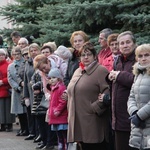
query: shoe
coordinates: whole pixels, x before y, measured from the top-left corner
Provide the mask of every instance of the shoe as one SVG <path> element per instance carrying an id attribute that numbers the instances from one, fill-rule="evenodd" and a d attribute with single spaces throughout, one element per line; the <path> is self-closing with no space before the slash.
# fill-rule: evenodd
<path id="1" fill-rule="evenodd" d="M 36 135 L 32 135 L 30 134 L 23 140 L 33 140 L 35 136 Z"/>
<path id="2" fill-rule="evenodd" d="M 23 131 L 21 130 L 19 130 L 16 135 L 16 136 L 20 136 Z"/>
<path id="3" fill-rule="evenodd" d="M 33 143 L 36 143 L 41 141 L 41 135 L 38 136 L 38 137 L 34 139 Z"/>
<path id="4" fill-rule="evenodd" d="M 46 145 L 46 146 L 41 149 L 44 150 L 53 150 L 54 148 L 54 146 L 50 146 Z"/>
<path id="5" fill-rule="evenodd" d="M 29 132 L 25 130 L 21 133 L 20 132 L 20 136 L 28 136 L 29 134 Z"/>
<path id="6" fill-rule="evenodd" d="M 46 146 L 43 144 L 39 145 L 34 149 L 41 149 Z"/>

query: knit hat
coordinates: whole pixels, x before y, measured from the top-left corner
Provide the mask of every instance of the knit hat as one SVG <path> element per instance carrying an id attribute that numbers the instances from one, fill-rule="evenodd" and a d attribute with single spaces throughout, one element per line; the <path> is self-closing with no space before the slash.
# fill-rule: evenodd
<path id="1" fill-rule="evenodd" d="M 61 46 L 60 45 L 54 53 L 56 54 L 65 60 L 66 59 L 68 59 L 72 57 L 72 54 L 69 49 L 62 45 Z"/>
<path id="2" fill-rule="evenodd" d="M 0 49 L 0 54 L 2 54 L 6 55 L 7 54 L 5 50 L 4 49 Z"/>
<path id="3" fill-rule="evenodd" d="M 48 74 L 48 78 L 49 78 L 53 77 L 58 78 L 62 80 L 63 78 L 59 69 L 57 68 L 53 68 L 53 70 L 52 68 Z"/>

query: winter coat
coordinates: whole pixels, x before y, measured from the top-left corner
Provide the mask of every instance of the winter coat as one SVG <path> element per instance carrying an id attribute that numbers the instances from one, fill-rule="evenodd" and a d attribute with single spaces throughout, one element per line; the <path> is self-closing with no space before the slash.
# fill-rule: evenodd
<path id="1" fill-rule="evenodd" d="M 22 96 L 21 93 L 23 89 L 22 88 L 18 83 L 19 78 L 20 78 L 18 74 L 18 69 L 23 66 L 20 65 L 22 61 L 23 63 L 24 61 L 23 59 L 21 62 L 20 60 L 20 64 L 16 65 L 14 62 L 9 65 L 8 68 L 8 81 L 9 83 L 12 88 L 11 103 L 11 113 L 14 114 L 21 114 L 26 112 L 26 108 L 21 105 Z"/>
<path id="2" fill-rule="evenodd" d="M 134 78 L 134 76 L 132 72 L 132 66 L 134 65 L 135 61 L 135 56 L 134 51 L 132 54 L 125 59 L 124 58 L 122 55 L 118 58 L 118 61 L 116 65 L 116 71 L 120 71 L 120 72 L 117 77 L 116 81 L 113 83 L 112 88 L 112 127 L 114 130 L 123 131 L 130 131 L 130 124 L 129 115 L 127 111 L 127 105 L 128 97 L 130 93 L 130 91 Z"/>
<path id="3" fill-rule="evenodd" d="M 24 98 L 29 98 L 30 100 L 30 104 L 32 109 L 33 99 L 33 92 L 30 81 L 31 81 L 31 78 L 34 73 L 34 71 L 35 71 L 33 66 L 33 62 L 32 58 L 30 58 L 26 61 L 25 65 L 24 76 L 24 80 L 23 95 Z"/>
<path id="4" fill-rule="evenodd" d="M 109 122 L 109 118 L 108 107 L 98 100 L 98 97 L 99 93 L 107 93 L 109 92 L 109 88 L 107 82 L 106 84 L 105 78 L 108 74 L 108 71 L 102 66 L 97 63 L 99 62 L 94 62 L 85 70 L 80 69 L 82 68 L 78 68 L 75 72 L 67 88 L 68 96 L 68 134 L 67 138 L 68 142 L 72 142 L 79 141 L 86 143 L 100 143 L 104 141 L 105 139 L 108 143 Z"/>
<path id="5" fill-rule="evenodd" d="M 79 66 L 79 58 L 77 58 L 73 53 L 73 57 L 69 60 L 66 73 L 64 80 L 65 85 L 68 86 L 69 83 L 75 71 Z"/>
<path id="6" fill-rule="evenodd" d="M 0 62 L 0 80 L 4 81 L 3 82 L 3 85 L 0 86 L 0 98 L 9 97 L 10 96 L 10 92 L 9 89 L 10 91 L 10 86 L 8 82 L 7 75 L 7 70 L 9 63 L 5 60 L 1 61 Z"/>
<path id="7" fill-rule="evenodd" d="M 49 125 L 50 124 L 67 124 L 67 118 L 68 114 L 67 109 L 67 101 L 62 99 L 61 100 L 62 93 L 66 90 L 66 86 L 61 82 L 57 82 L 59 83 L 55 85 L 57 86 L 51 87 L 51 91 L 50 106 L 48 114 L 50 117 Z M 59 111 L 59 115 L 57 116 L 54 115 L 54 111 Z"/>
<path id="8" fill-rule="evenodd" d="M 35 86 L 36 84 L 36 88 L 41 91 L 39 92 L 41 93 L 35 94 L 34 95 L 34 96 L 32 108 L 32 114 L 37 115 L 46 114 L 47 109 L 43 107 L 39 107 L 41 101 L 43 96 L 44 96 L 42 83 L 41 78 L 40 71 L 38 70 L 36 70 L 33 75 L 30 82 L 31 84 L 31 86 Z"/>
<path id="9" fill-rule="evenodd" d="M 108 47 L 105 49 L 100 50 L 99 54 L 98 55 L 98 59 L 100 64 L 103 65 L 104 64 L 103 60 L 104 62 L 106 58 L 112 55 L 112 53 L 109 47 Z"/>
<path id="10" fill-rule="evenodd" d="M 133 112 L 137 111 L 137 115 L 139 116 L 141 120 L 145 121 L 146 127 L 143 129 L 141 129 L 134 126 L 136 125 L 131 124 L 131 131 L 129 143 L 130 146 L 136 148 L 141 149 L 139 148 L 145 149 L 149 149 L 150 147 L 150 66 L 145 69 L 144 70 L 139 68 L 138 64 L 137 62 L 134 66 L 135 81 L 134 82 L 132 86 L 132 87 L 128 101 L 128 111 L 131 116 L 133 113 Z"/>

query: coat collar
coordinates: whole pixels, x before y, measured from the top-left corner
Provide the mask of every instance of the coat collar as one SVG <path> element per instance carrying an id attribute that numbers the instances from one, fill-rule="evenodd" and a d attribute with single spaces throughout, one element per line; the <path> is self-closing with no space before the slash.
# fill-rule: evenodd
<path id="1" fill-rule="evenodd" d="M 93 73 L 99 65 L 97 61 L 96 61 L 92 63 L 89 67 L 84 70 L 82 70 L 82 73 L 85 73 L 89 75 Z"/>

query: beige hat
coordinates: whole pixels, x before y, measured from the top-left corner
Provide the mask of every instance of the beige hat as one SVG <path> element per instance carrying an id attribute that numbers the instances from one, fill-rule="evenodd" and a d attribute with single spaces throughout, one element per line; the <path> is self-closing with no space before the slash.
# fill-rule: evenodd
<path id="1" fill-rule="evenodd" d="M 24 48 L 20 51 L 22 51 L 22 55 L 30 53 L 29 52 L 29 48 L 27 47 Z"/>
<path id="2" fill-rule="evenodd" d="M 0 49 L 0 54 L 2 54 L 7 55 L 6 51 L 4 49 Z"/>

